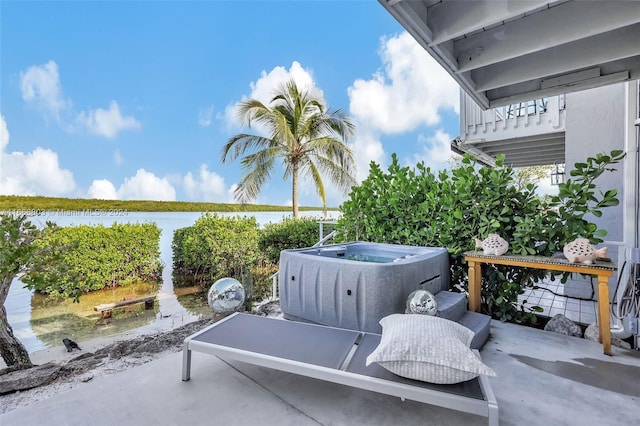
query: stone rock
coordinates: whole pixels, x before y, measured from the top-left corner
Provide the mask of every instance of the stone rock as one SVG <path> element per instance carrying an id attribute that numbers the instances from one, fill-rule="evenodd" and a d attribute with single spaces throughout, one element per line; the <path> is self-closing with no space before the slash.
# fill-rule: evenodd
<path id="1" fill-rule="evenodd" d="M 584 338 L 592 341 L 599 342 L 599 328 L 595 322 L 587 327 L 584 334 Z M 631 345 L 623 340 L 615 336 L 611 336 L 611 342 L 613 346 L 619 347 L 625 349 L 631 349 Z"/>
<path id="2" fill-rule="evenodd" d="M 23 391 L 50 383 L 58 377 L 61 369 L 60 365 L 52 363 L 32 367 L 27 369 L 16 370 L 3 375 L 0 381 L 0 395 L 19 391 Z"/>
<path id="3" fill-rule="evenodd" d="M 275 317 L 281 317 L 283 314 L 280 305 L 279 300 L 275 300 L 273 301 L 269 301 L 265 303 L 258 305 L 255 309 L 255 314 L 260 316 Z"/>
<path id="4" fill-rule="evenodd" d="M 61 374 L 64 374 L 65 376 L 72 375 L 81 374 L 90 370 L 103 362 L 102 358 L 96 357 L 92 354 L 88 353 L 89 356 L 84 356 L 76 358 L 72 360 L 61 366 Z"/>
<path id="5" fill-rule="evenodd" d="M 566 335 L 577 337 L 582 337 L 582 329 L 577 324 L 570 320 L 565 316 L 561 314 L 557 314 L 545 325 L 544 330 Z"/>

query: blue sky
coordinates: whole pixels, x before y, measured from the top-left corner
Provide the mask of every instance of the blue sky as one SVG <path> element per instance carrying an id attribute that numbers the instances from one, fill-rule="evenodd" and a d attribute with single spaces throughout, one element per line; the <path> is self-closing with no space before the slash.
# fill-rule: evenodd
<path id="1" fill-rule="evenodd" d="M 356 124 L 357 134 L 349 143 L 357 158 L 358 180 L 366 178 L 370 160 L 386 166 L 393 152 L 408 166 L 422 160 L 436 170 L 446 167 L 451 154 L 448 142 L 459 133 L 459 87 L 376 1 L 124 1 L 46 2 L 0 1 L 0 194 L 33 195 L 90 198 L 233 202 L 233 187 L 241 178 L 239 164 L 220 165 L 220 149 L 230 137 L 242 131 L 259 132 L 259 128 L 241 129 L 234 117 L 234 106 L 241 100 L 254 97 L 267 103 L 278 85 L 289 78 L 320 93 L 330 107 L 344 110 Z M 255 202 L 263 204 L 291 205 L 291 186 L 278 169 Z M 322 205 L 312 186 L 303 182 L 300 189 L 300 205 Z M 328 205 L 337 206 L 345 199 L 326 179 Z"/>

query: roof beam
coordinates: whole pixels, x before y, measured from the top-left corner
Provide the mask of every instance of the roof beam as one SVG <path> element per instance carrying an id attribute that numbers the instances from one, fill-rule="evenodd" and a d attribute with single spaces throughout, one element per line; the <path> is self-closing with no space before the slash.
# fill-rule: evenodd
<path id="1" fill-rule="evenodd" d="M 511 22 L 469 36 L 455 42 L 454 55 L 458 61 L 458 72 L 463 72 L 486 66 L 545 49 L 617 29 L 640 22 L 640 2 L 570 2 L 561 4 L 530 16 L 526 19 Z"/>
<path id="2" fill-rule="evenodd" d="M 640 24 L 635 24 L 607 33 L 583 39 L 545 50 L 516 58 L 501 63 L 488 66 L 471 72 L 477 91 L 485 91 L 508 85 L 546 77 L 556 76 L 605 63 L 632 57 L 640 56 L 640 44 L 637 39 L 640 34 Z"/>
<path id="3" fill-rule="evenodd" d="M 555 86 L 551 86 L 545 89 L 533 89 L 529 91 L 518 91 L 510 87 L 502 88 L 502 92 L 508 91 L 514 94 L 507 95 L 498 95 L 492 94 L 488 96 L 490 108 L 495 108 L 519 102 L 524 102 L 529 100 L 557 95 L 559 93 L 569 93 L 577 91 L 589 89 L 632 79 L 636 79 L 633 74 L 627 71 L 623 71 L 594 78 L 591 78 L 577 82 L 569 82 Z M 533 82 L 538 88 L 543 81 L 539 79 Z"/>
<path id="4" fill-rule="evenodd" d="M 498 22 L 509 20 L 521 15 L 532 12 L 554 2 L 547 0 L 476 0 L 474 1 L 444 1 L 429 8 L 427 15 L 427 26 L 433 30 L 432 44 L 439 44 L 456 38 L 468 33 L 488 27 Z M 400 3 L 400 7 L 408 3 Z"/>

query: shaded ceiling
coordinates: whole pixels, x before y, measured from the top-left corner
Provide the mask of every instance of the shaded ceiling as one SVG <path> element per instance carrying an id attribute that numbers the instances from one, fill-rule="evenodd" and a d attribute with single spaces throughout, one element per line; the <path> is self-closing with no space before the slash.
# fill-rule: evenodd
<path id="1" fill-rule="evenodd" d="M 391 14 L 453 77 L 478 105 L 485 109 L 640 78 L 640 1 L 580 1 L 452 0 L 378 0 Z"/>
<path id="2" fill-rule="evenodd" d="M 565 164 L 565 139 L 564 132 L 545 134 L 534 137 L 513 138 L 495 141 L 475 141 L 471 140 L 461 141 L 458 137 L 451 142 L 451 149 L 460 154 L 469 153 L 482 163 L 491 166 L 495 166 L 495 158 L 499 153 L 505 156 L 504 164 L 514 167 L 522 167 L 557 164 Z"/>

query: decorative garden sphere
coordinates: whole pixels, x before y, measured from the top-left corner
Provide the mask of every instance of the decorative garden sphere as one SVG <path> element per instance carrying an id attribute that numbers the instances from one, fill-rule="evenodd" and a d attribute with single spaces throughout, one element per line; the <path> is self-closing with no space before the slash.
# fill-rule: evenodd
<path id="1" fill-rule="evenodd" d="M 434 295 L 428 291 L 424 290 L 416 290 L 409 295 L 407 300 L 405 313 L 412 314 L 422 314 L 435 316 L 437 313 L 437 302 Z"/>
<path id="2" fill-rule="evenodd" d="M 230 313 L 242 306 L 245 300 L 245 292 L 241 283 L 233 278 L 227 277 L 218 280 L 212 285 L 208 293 L 208 304 L 215 313 L 223 314 L 224 313 Z"/>

